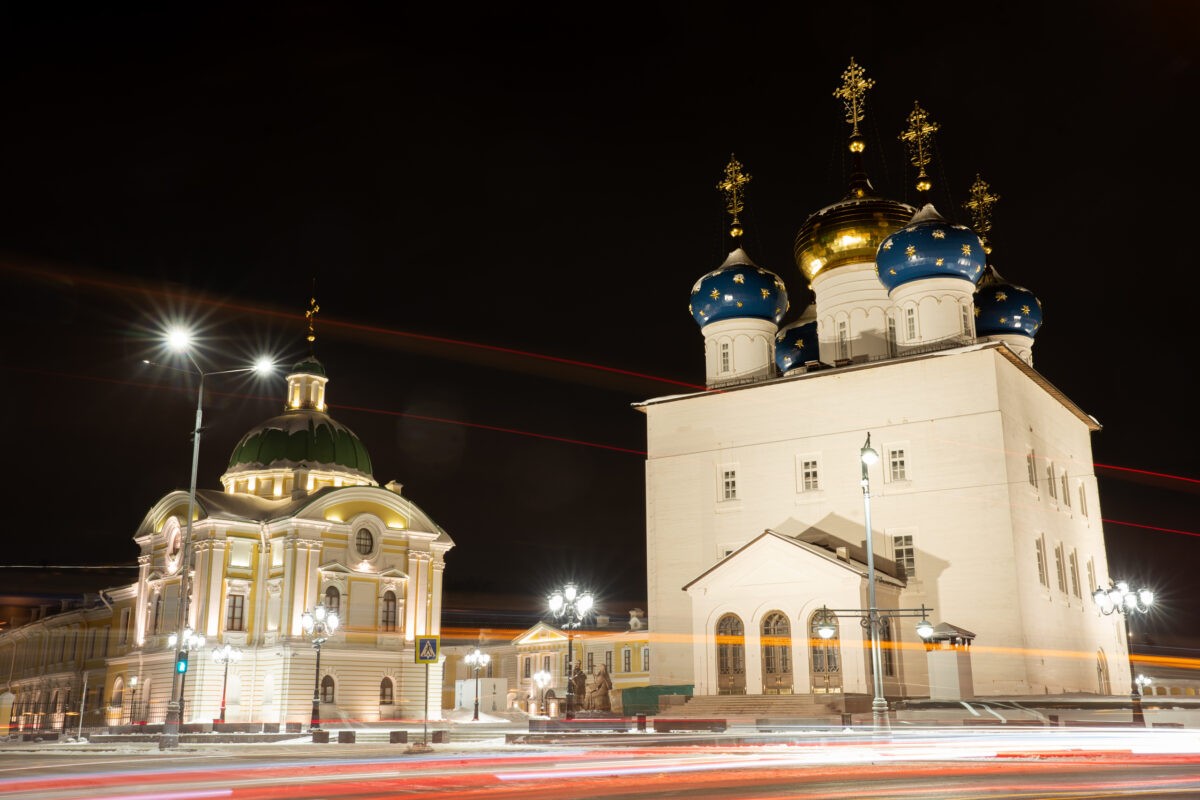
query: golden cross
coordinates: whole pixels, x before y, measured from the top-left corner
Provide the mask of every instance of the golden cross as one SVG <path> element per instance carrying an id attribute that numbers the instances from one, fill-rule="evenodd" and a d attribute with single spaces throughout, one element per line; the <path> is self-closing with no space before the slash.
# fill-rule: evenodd
<path id="1" fill-rule="evenodd" d="M 983 242 L 985 247 L 985 252 L 990 253 L 991 248 L 988 242 L 988 238 L 992 225 L 991 215 L 993 206 L 1001 197 L 992 193 L 989 185 L 977 174 L 975 180 L 970 189 L 970 199 L 963 204 L 972 219 L 974 230 Z"/>
<path id="2" fill-rule="evenodd" d="M 320 309 L 314 296 L 310 300 L 310 304 L 309 308 L 305 313 L 308 328 L 307 341 L 311 343 L 315 341 L 315 318 Z"/>
<path id="3" fill-rule="evenodd" d="M 842 73 L 842 85 L 834 91 L 833 96 L 842 100 L 846 108 L 846 121 L 852 125 L 852 136 L 859 136 L 858 123 L 863 121 L 865 113 L 865 96 L 867 91 L 874 86 L 874 80 L 865 77 L 865 70 L 851 58 L 849 67 Z"/>
<path id="4" fill-rule="evenodd" d="M 938 124 L 929 120 L 927 112 L 914 101 L 914 108 L 908 117 L 908 127 L 899 137 L 908 147 L 911 162 L 918 170 L 918 180 L 917 187 L 919 191 L 928 191 L 931 186 L 925 171 L 931 160 L 930 148 L 932 136 L 939 128 Z"/>
<path id="5" fill-rule="evenodd" d="M 742 171 L 742 165 L 736 159 L 731 153 L 731 158 L 724 171 L 724 178 L 715 186 L 726 195 L 726 210 L 732 217 L 732 221 L 730 235 L 736 238 L 741 235 L 742 231 L 739 216 L 744 207 L 743 187 L 751 181 L 751 176 Z"/>

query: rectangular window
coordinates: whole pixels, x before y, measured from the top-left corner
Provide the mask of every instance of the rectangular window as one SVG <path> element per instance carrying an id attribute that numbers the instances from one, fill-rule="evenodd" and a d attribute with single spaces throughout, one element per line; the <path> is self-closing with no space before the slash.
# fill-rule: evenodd
<path id="1" fill-rule="evenodd" d="M 1063 546 L 1061 544 L 1056 545 L 1054 551 L 1057 582 L 1058 587 L 1061 592 L 1067 593 L 1066 573 Z"/>
<path id="2" fill-rule="evenodd" d="M 1094 561 L 1090 558 L 1087 563 L 1088 591 L 1090 595 L 1097 587 Z"/>
<path id="3" fill-rule="evenodd" d="M 606 671 L 611 674 L 613 671 L 613 651 L 608 649 L 605 653 L 605 663 Z"/>
<path id="4" fill-rule="evenodd" d="M 887 323 L 887 333 L 889 349 L 889 354 L 894 356 L 897 352 L 897 335 L 896 322 L 894 317 L 889 316 Z"/>
<path id="5" fill-rule="evenodd" d="M 802 492 L 816 491 L 820 489 L 818 460 L 817 462 L 816 458 L 805 457 L 801 459 L 801 482 Z"/>
<path id="6" fill-rule="evenodd" d="M 1037 560 L 1037 565 L 1039 581 L 1043 586 L 1049 587 L 1044 536 L 1039 536 L 1035 541 L 1035 545 Z"/>
<path id="7" fill-rule="evenodd" d="M 1049 495 L 1052 500 L 1057 500 L 1057 487 L 1054 473 L 1055 471 L 1052 463 L 1046 467 L 1046 475 Z"/>
<path id="8" fill-rule="evenodd" d="M 643 648 L 642 653 L 642 671 L 649 672 L 650 668 L 650 648 Z"/>
<path id="9" fill-rule="evenodd" d="M 917 337 L 916 324 L 916 314 L 915 309 L 909 308 L 905 310 L 906 338 L 907 342 L 915 341 Z"/>
<path id="10" fill-rule="evenodd" d="M 526 679 L 531 678 L 531 665 L 533 660 L 532 657 L 527 656 L 522 659 L 522 677 Z"/>
<path id="11" fill-rule="evenodd" d="M 730 345 L 728 342 L 720 342 L 720 361 L 719 372 L 724 373 L 729 372 L 731 368 Z"/>
<path id="12" fill-rule="evenodd" d="M 245 631 L 244 606 L 245 596 L 240 594 L 230 594 L 227 600 L 227 611 L 225 623 L 225 631 Z"/>
<path id="13" fill-rule="evenodd" d="M 913 535 L 893 535 L 893 557 L 896 564 L 904 569 L 907 578 L 911 579 L 916 576 L 915 565 L 915 550 L 913 544 Z"/>
<path id="14" fill-rule="evenodd" d="M 161 632 L 162 628 L 162 616 L 164 604 L 164 598 L 160 594 L 155 597 L 153 616 L 153 624 L 152 631 L 157 634 Z"/>
<path id="15" fill-rule="evenodd" d="M 593 672 L 594 668 L 594 653 L 588 651 L 586 661 L 586 670 L 589 674 Z"/>
<path id="16" fill-rule="evenodd" d="M 962 334 L 966 337 L 972 337 L 971 319 L 971 312 L 967 306 L 963 306 L 961 309 Z"/>
<path id="17" fill-rule="evenodd" d="M 1062 501 L 1065 506 L 1069 508 L 1071 504 L 1068 479 L 1065 471 L 1061 476 Z"/>
<path id="18" fill-rule="evenodd" d="M 1069 559 L 1069 573 L 1071 589 L 1072 594 L 1078 598 L 1082 598 L 1079 576 L 1078 554 L 1076 550 L 1073 550 Z"/>
<path id="19" fill-rule="evenodd" d="M 551 656 L 547 654 L 543 656 L 543 662 L 542 669 L 548 673 L 551 668 Z"/>
<path id="20" fill-rule="evenodd" d="M 737 480 L 736 469 L 727 467 L 722 470 L 722 501 L 729 501 L 737 499 Z"/>
<path id="21" fill-rule="evenodd" d="M 1038 484 L 1036 465 L 1036 459 L 1035 452 L 1031 449 L 1027 454 L 1027 467 L 1028 481 L 1031 486 L 1036 489 Z"/>
<path id="22" fill-rule="evenodd" d="M 888 453 L 889 475 L 889 481 L 903 481 L 908 480 L 905 449 L 901 448 L 889 448 Z"/>
<path id="23" fill-rule="evenodd" d="M 846 359 L 850 357 L 848 329 L 848 322 L 839 320 L 837 330 L 837 358 L 842 359 Z"/>
<path id="24" fill-rule="evenodd" d="M 627 673 L 632 671 L 632 651 L 628 648 L 624 648 L 622 654 L 623 672 Z"/>
<path id="25" fill-rule="evenodd" d="M 130 621 L 130 609 L 126 608 L 121 611 L 121 617 L 118 643 L 122 645 L 127 643 Z"/>
<path id="26" fill-rule="evenodd" d="M 1079 500 L 1079 506 L 1080 512 L 1084 517 L 1088 517 L 1088 510 L 1087 505 L 1086 492 L 1084 484 L 1080 483 L 1078 488 Z"/>

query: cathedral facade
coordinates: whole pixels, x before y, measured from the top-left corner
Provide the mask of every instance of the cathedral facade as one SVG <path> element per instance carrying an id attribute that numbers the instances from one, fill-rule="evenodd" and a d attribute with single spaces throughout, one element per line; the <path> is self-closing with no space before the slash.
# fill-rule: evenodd
<path id="1" fill-rule="evenodd" d="M 309 724 L 317 694 L 317 715 L 325 721 L 440 718 L 442 664 L 416 663 L 416 638 L 440 635 L 443 559 L 455 542 L 393 482 L 381 487 L 373 478 L 369 453 L 354 433 L 328 415 L 325 394 L 328 381 L 323 365 L 311 356 L 289 370 L 284 412 L 254 427 L 236 445 L 218 490 L 197 490 L 189 529 L 190 492 L 176 491 L 163 496 L 146 514 L 134 536 L 140 552 L 138 577 L 135 583 L 101 592 L 93 603 L 42 618 L 0 635 L 0 657 L 14 669 L 1 703 L 10 707 L 13 725 L 41 730 L 163 724 L 172 698 L 182 692 L 184 725 L 221 721 Z M 337 614 L 340 625 L 317 648 L 303 623 L 318 606 Z M 182 627 L 190 634 L 186 670 L 178 675 L 176 639 Z"/>
<path id="2" fill-rule="evenodd" d="M 925 643 L 913 628 L 922 618 L 945 627 L 970 654 L 964 697 L 1123 692 L 1129 685 L 1128 650 L 1120 621 L 1100 614 L 1091 593 L 1110 581 L 1090 441 L 1100 424 L 1033 368 L 1032 344 L 1042 322 L 1041 304 L 1029 290 L 1004 280 L 990 263 L 987 237 L 994 194 L 978 179 L 967 204 L 974 226 L 950 223 L 927 201 L 912 206 L 879 195 L 866 174 L 860 130 L 869 81 L 852 61 L 836 94 L 846 105 L 851 173 L 846 196 L 808 216 L 795 237 L 795 262 L 813 297 L 800 319 L 780 328 L 789 306 L 784 283 L 740 248 L 742 197 L 749 177 L 733 159 L 721 183 L 732 218 L 732 250 L 722 264 L 694 283 L 689 308 L 704 338 L 707 391 L 649 400 L 636 406 L 646 417 L 648 603 L 655 625 L 650 683 L 705 694 L 872 693 L 873 670 L 868 623 L 875 603 L 883 689 L 888 698 L 934 696 Z M 918 191 L 928 191 L 929 138 L 937 127 L 917 105 L 904 134 L 918 172 Z M 872 466 L 860 459 L 869 450 L 879 458 Z"/>

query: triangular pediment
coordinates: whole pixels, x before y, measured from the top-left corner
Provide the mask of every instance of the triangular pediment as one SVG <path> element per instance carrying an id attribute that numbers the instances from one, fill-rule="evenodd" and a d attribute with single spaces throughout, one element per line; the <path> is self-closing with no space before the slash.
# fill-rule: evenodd
<path id="1" fill-rule="evenodd" d="M 351 574 L 353 571 L 344 564 L 336 561 L 331 561 L 319 566 L 319 569 L 328 572 L 347 574 Z"/>
<path id="2" fill-rule="evenodd" d="M 406 579 L 408 577 L 406 573 L 394 567 L 389 567 L 389 568 L 379 573 L 379 577 Z"/>
<path id="3" fill-rule="evenodd" d="M 566 642 L 568 637 L 565 632 L 544 622 L 539 622 L 514 639 L 513 644 L 518 646 L 527 645 Z"/>

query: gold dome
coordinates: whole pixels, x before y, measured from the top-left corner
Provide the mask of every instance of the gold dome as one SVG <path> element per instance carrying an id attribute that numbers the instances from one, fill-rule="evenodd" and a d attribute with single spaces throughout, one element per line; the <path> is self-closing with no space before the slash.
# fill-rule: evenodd
<path id="1" fill-rule="evenodd" d="M 798 231 L 793 245 L 796 264 L 810 282 L 821 272 L 849 263 L 874 262 L 878 248 L 885 238 L 908 223 L 916 209 L 904 203 L 876 196 L 870 190 L 870 183 L 865 181 L 853 181 L 850 194 L 845 198 L 810 215 Z"/>

